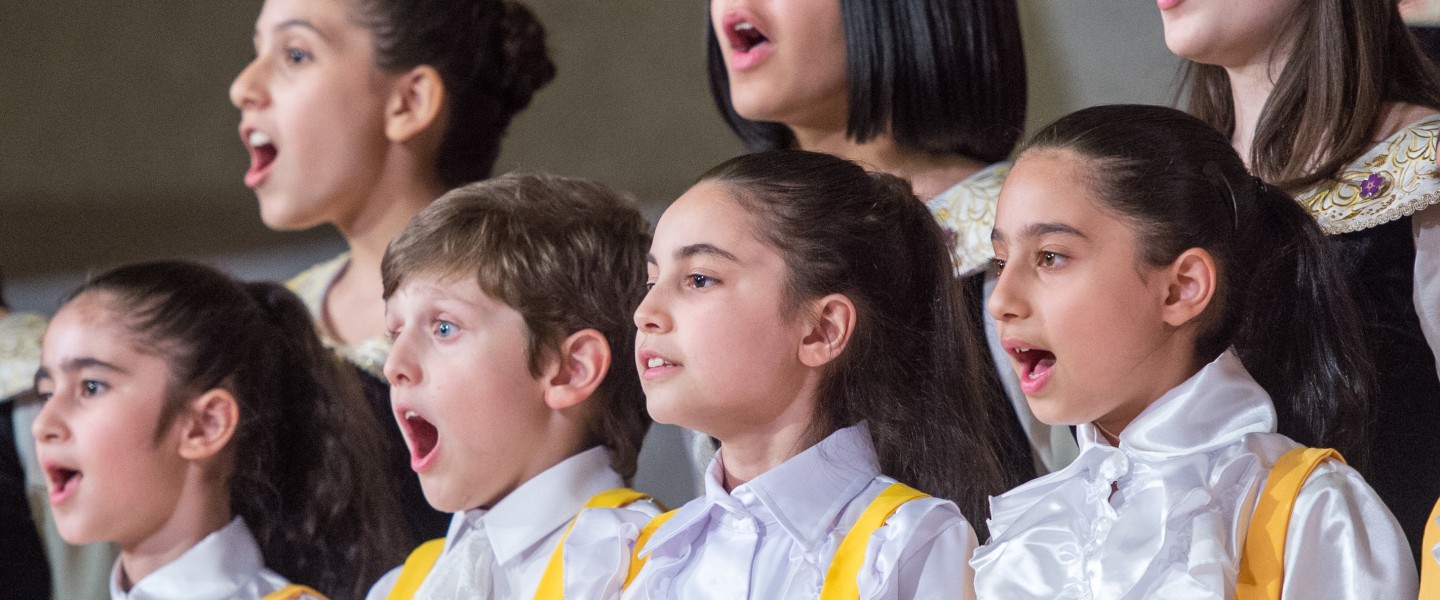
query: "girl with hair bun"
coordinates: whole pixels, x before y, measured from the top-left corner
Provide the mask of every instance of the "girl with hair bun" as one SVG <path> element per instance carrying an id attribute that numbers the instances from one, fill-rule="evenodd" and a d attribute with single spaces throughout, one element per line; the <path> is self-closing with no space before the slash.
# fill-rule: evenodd
<path id="1" fill-rule="evenodd" d="M 443 536 L 449 516 L 430 509 L 408 464 L 399 429 L 390 425 L 388 391 L 382 370 L 390 344 L 384 330 L 380 265 L 386 245 L 414 215 L 448 189 L 490 176 L 507 126 L 556 72 L 547 54 L 542 26 L 532 12 L 517 0 L 267 0 L 255 24 L 255 58 L 238 74 L 230 89 L 231 102 L 241 111 L 240 136 L 252 159 L 244 181 L 258 196 L 262 220 L 273 230 L 300 230 L 326 223 L 334 225 L 348 244 L 348 252 L 304 271 L 287 284 L 307 303 L 322 341 L 362 372 L 367 398 L 387 433 L 386 464 L 399 487 L 412 542 Z"/>

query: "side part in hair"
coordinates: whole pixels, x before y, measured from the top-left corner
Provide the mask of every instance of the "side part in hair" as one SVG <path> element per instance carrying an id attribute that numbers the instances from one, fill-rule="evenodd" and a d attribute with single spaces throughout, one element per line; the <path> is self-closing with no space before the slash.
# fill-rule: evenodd
<path id="1" fill-rule="evenodd" d="M 1196 341 L 1195 356 L 1203 365 L 1232 345 L 1253 377 L 1273 396 L 1280 432 L 1305 445 L 1335 447 L 1358 469 L 1365 465 L 1370 398 L 1375 379 L 1359 316 L 1328 243 L 1314 219 L 1286 193 L 1251 176 L 1225 136 L 1202 121 L 1176 110 L 1157 106 L 1115 105 L 1087 108 L 1060 119 L 1038 132 L 1025 149 L 1056 149 L 1070 151 L 1097 164 L 1089 184 L 1110 209 L 1135 223 L 1141 246 L 1139 259 L 1153 266 L 1168 265 L 1189 248 L 1203 248 L 1215 258 L 1220 277 L 1215 300 L 1201 317 L 1204 326 Z"/>
<path id="2" fill-rule="evenodd" d="M 403 558 L 404 541 L 392 484 L 383 479 L 382 434 L 364 401 L 353 372 L 344 368 L 316 337 L 307 309 L 298 298 L 277 283 L 241 283 L 211 268 L 194 263 L 160 262 L 121 267 L 90 280 L 70 296 L 101 293 L 142 348 L 150 348 L 164 357 L 170 367 L 170 383 L 159 432 L 177 417 L 189 398 L 215 388 L 226 388 L 238 400 L 240 419 L 231 443 L 234 464 L 229 481 L 231 509 L 245 520 L 260 544 L 265 564 L 291 580 L 303 582 L 334 598 L 360 598 L 377 578 Z"/>
<path id="3" fill-rule="evenodd" d="M 645 258 L 650 242 L 649 226 L 632 199 L 595 182 L 547 175 L 509 174 L 453 190 L 418 214 L 388 248 L 381 266 L 386 299 L 416 274 L 475 277 L 484 292 L 520 312 L 531 335 L 527 351 L 531 374 L 538 376 L 563 339 L 581 329 L 592 328 L 604 335 L 616 359 L 633 356 L 635 328 L 631 317 L 644 294 L 647 275 Z M 590 442 L 613 450 L 615 470 L 628 481 L 636 471 L 640 445 L 651 423 L 636 370 L 612 365 L 590 402 Z"/>
<path id="4" fill-rule="evenodd" d="M 936 155 L 960 155 L 991 163 L 1008 158 L 1024 129 L 1027 83 L 1016 0 L 840 0 L 841 17 L 845 35 L 849 110 L 846 136 L 860 144 L 887 133 L 900 145 Z M 737 114 L 731 102 L 728 76 L 712 22 L 707 27 L 707 67 L 713 99 L 729 125 L 752 152 L 794 147 L 794 136 L 784 124 L 750 121 Z"/>
<path id="5" fill-rule="evenodd" d="M 359 0 L 357 19 L 372 31 L 378 66 L 393 73 L 426 64 L 436 69 L 445 85 L 447 125 L 440 144 L 437 167 L 442 183 L 449 188 L 489 177 L 499 153 L 501 140 L 512 118 L 528 105 L 534 93 L 553 80 L 556 70 L 547 53 L 544 28 L 532 11 L 518 0 Z"/>
<path id="6" fill-rule="evenodd" d="M 1012 448 L 1005 430 L 1004 395 L 986 361 L 978 327 L 965 310 L 942 231 L 905 181 L 889 175 L 868 173 L 853 163 L 825 154 L 796 151 L 774 151 L 735 157 L 700 178 L 729 186 L 737 202 L 759 222 L 759 237 L 779 250 L 786 262 L 788 309 L 798 310 L 804 301 L 839 293 L 856 306 L 856 326 L 845 352 L 828 365 L 818 391 L 817 414 L 811 437 L 815 442 L 839 428 L 866 422 L 883 472 L 928 493 L 955 501 L 983 539 L 990 495 L 997 495 L 1025 480 L 1027 474 L 1009 472 L 1005 465 L 1028 464 L 1028 448 Z M 1023 460 L 1011 460 L 1014 452 L 1024 453 Z"/>

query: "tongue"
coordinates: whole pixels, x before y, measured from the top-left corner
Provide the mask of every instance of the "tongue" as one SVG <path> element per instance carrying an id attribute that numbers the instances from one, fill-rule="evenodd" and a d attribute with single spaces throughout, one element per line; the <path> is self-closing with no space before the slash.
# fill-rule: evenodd
<path id="1" fill-rule="evenodd" d="M 1056 360 L 1053 353 L 1047 353 L 1037 361 L 1032 371 L 1035 373 L 1041 373 L 1046 372 L 1052 368 L 1056 362 Z"/>

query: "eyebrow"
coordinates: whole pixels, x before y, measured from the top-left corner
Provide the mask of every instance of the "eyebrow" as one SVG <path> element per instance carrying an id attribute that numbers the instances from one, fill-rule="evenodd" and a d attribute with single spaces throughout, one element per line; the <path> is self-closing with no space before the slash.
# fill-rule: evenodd
<path id="1" fill-rule="evenodd" d="M 1032 223 L 1021 232 L 1021 237 L 1032 238 L 1053 234 L 1068 235 L 1086 239 L 1090 239 L 1082 232 L 1067 224 L 1055 222 L 1043 222 L 1039 223 Z M 997 229 L 991 229 L 991 242 L 1004 242 L 1005 236 Z"/>
<path id="2" fill-rule="evenodd" d="M 698 243 L 684 246 L 674 253 L 677 259 L 682 259 L 691 258 L 697 256 L 713 256 L 735 262 L 741 262 L 735 255 L 712 244 L 706 243 Z M 653 254 L 647 254 L 646 259 L 648 264 L 653 265 L 658 264 Z"/>
<path id="3" fill-rule="evenodd" d="M 323 39 L 329 42 L 329 36 L 310 21 L 305 19 L 290 19 L 281 22 L 275 25 L 271 30 L 278 32 L 291 28 L 302 28 L 310 30 Z M 253 35 L 256 39 L 261 35 L 258 27 Z"/>
<path id="4" fill-rule="evenodd" d="M 97 368 L 121 374 L 129 374 L 129 371 L 120 367 L 92 357 L 81 357 L 65 361 L 61 366 L 61 372 L 74 372 L 88 368 Z M 37 369 L 34 379 L 37 384 L 42 380 L 52 379 L 50 371 L 43 366 Z"/>

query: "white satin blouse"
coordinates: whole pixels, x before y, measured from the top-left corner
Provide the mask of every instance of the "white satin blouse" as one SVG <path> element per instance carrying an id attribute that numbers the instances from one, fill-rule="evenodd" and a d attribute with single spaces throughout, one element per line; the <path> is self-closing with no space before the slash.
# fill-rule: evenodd
<path id="1" fill-rule="evenodd" d="M 1081 454 L 1072 465 L 992 499 L 991 541 L 977 551 L 972 563 L 979 599 L 1164 599 L 1232 598 L 1235 590 L 1241 548 L 1257 496 L 1275 460 L 1298 444 L 1276 433 L 1276 415 L 1268 395 L 1229 350 L 1147 408 L 1121 433 L 1119 448 L 1110 446 L 1091 424 L 1077 427 Z M 1285 541 L 1284 599 L 1340 599 L 1415 598 L 1418 577 L 1402 531 L 1376 494 L 1352 468 L 1331 460 L 1319 465 L 1300 491 Z"/>
<path id="2" fill-rule="evenodd" d="M 651 537 L 641 552 L 649 559 L 623 597 L 627 599 L 817 599 L 827 570 L 838 545 L 872 500 L 895 480 L 882 476 L 864 425 L 839 430 L 830 437 L 729 493 L 721 486 L 723 447 L 712 462 L 705 480 L 705 495 L 686 504 Z M 966 563 L 977 542 L 973 530 L 951 501 L 925 497 L 905 504 L 871 537 L 857 581 L 861 599 L 938 598 L 971 598 L 971 573 Z"/>
<path id="3" fill-rule="evenodd" d="M 224 527 L 208 535 L 176 559 L 136 582 L 129 590 L 123 589 L 121 564 L 117 561 L 110 576 L 110 596 L 112 600 L 257 600 L 289 584 L 283 577 L 264 567 L 261 552 L 251 532 L 239 516 Z"/>

